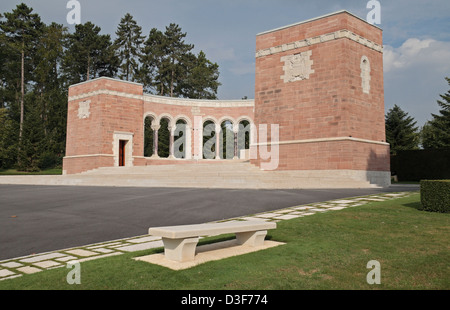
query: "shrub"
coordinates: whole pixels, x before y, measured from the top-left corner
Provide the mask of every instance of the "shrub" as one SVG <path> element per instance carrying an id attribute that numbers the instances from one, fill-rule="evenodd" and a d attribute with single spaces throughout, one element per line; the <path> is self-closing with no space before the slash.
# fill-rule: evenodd
<path id="1" fill-rule="evenodd" d="M 435 180 L 450 179 L 450 149 L 437 149 L 435 150 L 420 150 L 400 151 L 395 155 L 391 156 L 391 171 L 392 175 L 397 175 L 399 181 L 418 181 L 426 179 L 429 180 Z"/>
<path id="2" fill-rule="evenodd" d="M 421 210 L 436 212 L 446 213 L 450 212 L 450 180 L 422 180 L 420 183 L 421 203 L 422 205 Z"/>
<path id="3" fill-rule="evenodd" d="M 38 165 L 40 169 L 44 169 L 53 168 L 57 166 L 60 162 L 61 160 L 59 156 L 50 152 L 45 152 L 40 156 L 39 160 L 39 164 Z"/>

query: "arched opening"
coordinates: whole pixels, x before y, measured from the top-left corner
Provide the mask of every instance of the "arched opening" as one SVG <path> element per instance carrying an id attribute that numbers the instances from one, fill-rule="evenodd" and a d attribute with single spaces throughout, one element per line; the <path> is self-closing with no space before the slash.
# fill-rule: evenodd
<path id="1" fill-rule="evenodd" d="M 233 159 L 235 156 L 235 136 L 234 132 L 233 123 L 229 120 L 225 120 L 220 124 L 221 129 L 220 136 L 220 157 L 223 159 Z"/>
<path id="2" fill-rule="evenodd" d="M 154 129 L 152 128 L 155 122 L 155 118 L 152 116 L 146 116 L 144 122 L 144 157 L 150 157 L 154 155 Z"/>
<path id="3" fill-rule="evenodd" d="M 217 156 L 217 139 L 216 124 L 211 120 L 206 120 L 203 124 L 203 148 L 202 146 L 203 152 L 203 159 L 215 159 Z"/>
<path id="4" fill-rule="evenodd" d="M 170 120 L 166 117 L 162 117 L 159 122 L 160 127 L 158 131 L 158 156 L 161 158 L 169 158 L 170 152 Z"/>
<path id="5" fill-rule="evenodd" d="M 190 149 L 190 145 L 187 145 L 188 140 L 187 137 L 188 132 L 187 131 L 187 124 L 185 120 L 179 119 L 176 123 L 176 125 L 173 134 L 174 144 L 173 149 L 174 147 L 174 152 L 173 156 L 176 158 L 180 158 L 184 159 L 188 157 L 187 156 L 186 152 Z"/>
<path id="6" fill-rule="evenodd" d="M 239 122 L 238 127 L 238 135 L 237 139 L 238 157 L 241 159 L 249 159 L 250 140 L 251 134 L 251 123 L 247 120 L 244 119 Z"/>

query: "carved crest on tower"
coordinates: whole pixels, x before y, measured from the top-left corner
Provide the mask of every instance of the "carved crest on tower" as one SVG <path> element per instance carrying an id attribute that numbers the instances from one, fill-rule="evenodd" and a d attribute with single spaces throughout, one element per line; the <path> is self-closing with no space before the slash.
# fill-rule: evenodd
<path id="1" fill-rule="evenodd" d="M 86 100 L 79 103 L 78 116 L 79 119 L 85 119 L 89 118 L 90 114 L 90 105 L 91 101 L 90 100 Z"/>
<path id="2" fill-rule="evenodd" d="M 312 54 L 312 51 L 307 51 L 305 52 L 281 57 L 281 61 L 285 63 L 283 69 L 285 74 L 281 78 L 286 83 L 299 81 L 309 79 L 310 74 L 314 73 L 314 70 L 312 68 L 313 62 L 310 58 Z"/>

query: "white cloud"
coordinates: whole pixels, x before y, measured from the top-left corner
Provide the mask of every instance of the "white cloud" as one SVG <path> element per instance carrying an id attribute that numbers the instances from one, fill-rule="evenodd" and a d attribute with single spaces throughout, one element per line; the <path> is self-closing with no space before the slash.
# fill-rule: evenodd
<path id="1" fill-rule="evenodd" d="M 444 42 L 431 39 L 426 39 L 422 40 L 415 38 L 410 38 L 404 42 L 401 46 L 397 48 L 387 45 L 384 48 L 384 72 L 387 73 L 392 71 L 409 69 L 413 67 L 421 67 L 425 66 L 438 72 L 450 71 L 450 42 Z"/>
<path id="2" fill-rule="evenodd" d="M 444 78 L 450 75 L 450 42 L 439 41 L 434 39 L 424 39 L 410 38 L 398 47 L 393 47 L 388 45 L 384 47 L 385 97 L 385 104 L 387 109 L 391 108 L 394 104 L 398 105 L 417 120 L 419 126 L 423 125 L 425 121 L 430 119 L 431 113 L 436 113 L 438 108 L 436 101 L 439 95 L 448 90 L 448 86 Z"/>

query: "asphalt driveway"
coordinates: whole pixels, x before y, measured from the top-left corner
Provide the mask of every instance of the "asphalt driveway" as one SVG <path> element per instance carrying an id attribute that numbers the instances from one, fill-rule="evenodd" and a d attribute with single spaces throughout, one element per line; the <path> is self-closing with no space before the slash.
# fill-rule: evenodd
<path id="1" fill-rule="evenodd" d="M 173 188 L 138 188 L 46 186 L 0 185 L 0 260 L 19 257 L 39 253 L 147 234 L 148 227 L 201 223 L 247 215 L 310 203 L 379 193 L 418 190 L 418 186 L 393 186 L 387 189 L 349 189 L 285 190 L 256 190 Z"/>

